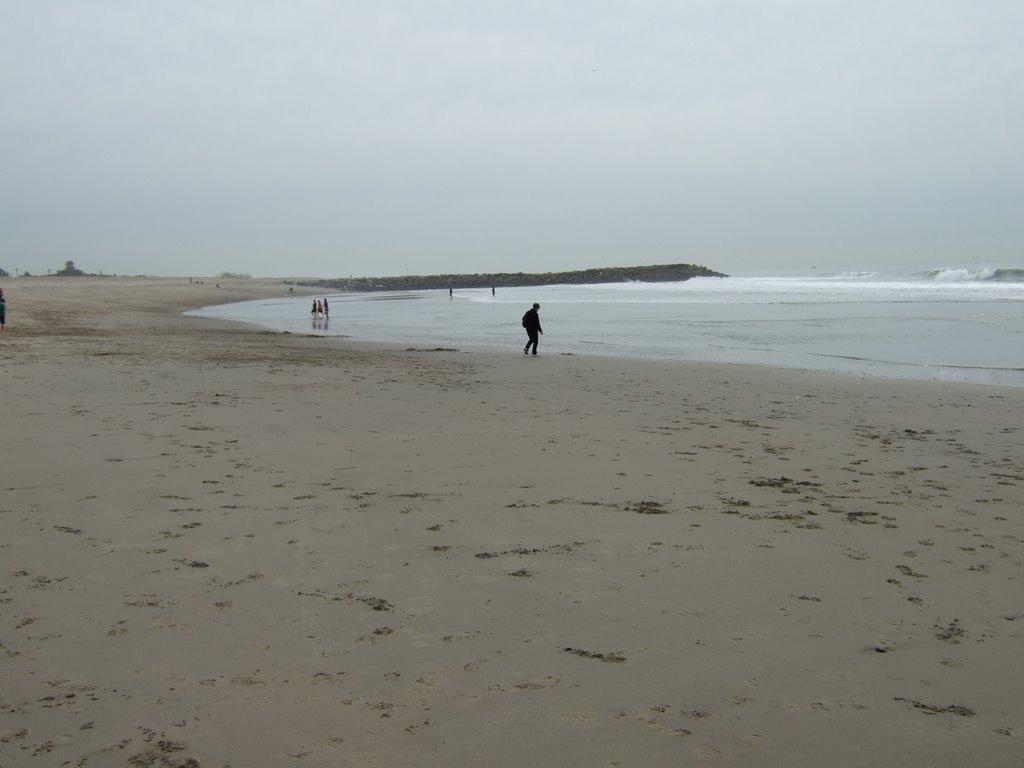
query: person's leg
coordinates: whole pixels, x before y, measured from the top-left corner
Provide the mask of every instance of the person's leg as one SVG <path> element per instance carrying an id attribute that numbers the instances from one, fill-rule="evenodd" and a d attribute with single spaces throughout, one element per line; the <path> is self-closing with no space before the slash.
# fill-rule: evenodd
<path id="1" fill-rule="evenodd" d="M 531 339 L 533 348 L 532 355 L 537 356 L 537 348 L 539 341 L 539 333 L 535 331 L 534 332 Z"/>

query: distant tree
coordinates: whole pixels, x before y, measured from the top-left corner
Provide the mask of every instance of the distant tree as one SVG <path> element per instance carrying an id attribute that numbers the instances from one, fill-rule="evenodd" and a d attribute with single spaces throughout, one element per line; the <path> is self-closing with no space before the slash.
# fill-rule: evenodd
<path id="1" fill-rule="evenodd" d="M 216 277 L 223 279 L 251 279 L 251 275 L 247 273 L 230 272 L 226 271 L 221 273 Z"/>
<path id="2" fill-rule="evenodd" d="M 5 277 L 9 277 L 10 273 L 1 267 L 0 268 L 0 278 Z"/>
<path id="3" fill-rule="evenodd" d="M 87 274 L 76 267 L 73 261 L 70 260 L 65 262 L 65 264 L 63 268 L 54 273 L 57 276 L 79 276 Z"/>

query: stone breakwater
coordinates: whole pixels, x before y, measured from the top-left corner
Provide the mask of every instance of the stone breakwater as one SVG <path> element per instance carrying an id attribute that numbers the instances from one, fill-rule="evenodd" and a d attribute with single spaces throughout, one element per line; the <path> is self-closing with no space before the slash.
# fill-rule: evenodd
<path id="1" fill-rule="evenodd" d="M 521 287 L 566 284 L 594 284 L 636 281 L 647 282 L 679 282 L 695 277 L 728 277 L 704 266 L 688 264 L 668 264 L 643 266 L 600 268 L 561 272 L 533 273 L 491 273 L 341 278 L 295 281 L 296 285 L 320 287 L 340 291 L 366 292 L 372 291 L 424 290 L 458 288 Z"/>

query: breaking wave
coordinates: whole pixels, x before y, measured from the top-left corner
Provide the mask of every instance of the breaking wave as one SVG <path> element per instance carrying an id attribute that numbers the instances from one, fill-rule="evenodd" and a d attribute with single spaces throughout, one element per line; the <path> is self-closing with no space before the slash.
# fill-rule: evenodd
<path id="1" fill-rule="evenodd" d="M 918 272 L 891 272 L 863 270 L 850 270 L 816 275 L 801 275 L 799 279 L 815 279 L 827 281 L 869 282 L 921 282 L 948 283 L 995 282 L 1024 283 L 1024 268 L 1005 268 L 987 267 L 959 268 L 948 267 Z"/>
<path id="2" fill-rule="evenodd" d="M 985 281 L 1010 282 L 1024 282 L 1024 269 L 1002 269 L 989 267 L 972 269 L 962 268 L 947 268 L 929 271 L 925 273 L 927 277 L 937 282 L 962 282 Z"/>

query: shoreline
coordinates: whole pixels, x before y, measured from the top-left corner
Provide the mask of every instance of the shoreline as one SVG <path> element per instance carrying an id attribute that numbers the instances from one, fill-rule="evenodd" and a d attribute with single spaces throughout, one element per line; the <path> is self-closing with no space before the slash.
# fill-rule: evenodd
<path id="1" fill-rule="evenodd" d="M 970 380 L 943 377 L 942 372 L 951 377 L 957 373 L 1015 374 L 1024 372 L 1024 368 L 1014 367 L 903 362 L 872 358 L 811 352 L 804 352 L 808 357 L 884 366 L 876 370 L 861 371 L 754 361 L 723 361 L 662 355 L 653 352 L 632 355 L 613 352 L 602 353 L 574 348 L 570 351 L 541 353 L 545 356 L 593 358 L 635 362 L 663 363 L 676 365 L 749 366 L 759 369 L 777 369 L 809 374 L 818 373 L 871 381 L 898 381 L 1017 389 L 1024 388 L 1024 379 L 1019 384 L 1002 381 Z M 376 348 L 406 351 L 399 341 L 367 339 L 349 335 L 324 333 L 321 329 L 313 328 L 307 333 L 297 330 L 281 330 L 280 323 L 255 319 L 234 319 L 207 314 L 192 314 L 245 303 L 245 298 L 238 301 L 188 309 L 185 317 L 215 319 L 269 332 L 300 337 L 334 339 L 360 344 L 372 345 Z M 506 348 L 494 343 L 440 340 L 438 346 L 460 345 L 458 351 L 467 354 L 493 355 L 512 354 L 515 348 L 514 344 Z M 920 373 L 916 375 L 896 372 L 901 368 Z M 345 321 L 336 315 L 334 321 L 341 324 Z M 423 340 L 408 343 L 423 344 Z"/>
<path id="2" fill-rule="evenodd" d="M 0 651 L 6 684 L 0 694 L 0 763 L 97 765 L 422 765 L 555 766 L 577 764 L 758 766 L 763 765 L 1012 764 L 1024 742 L 1024 678 L 1017 668 L 1024 618 L 1024 471 L 1018 423 L 1024 391 L 1013 387 L 872 379 L 744 365 L 633 361 L 614 358 L 407 351 L 344 338 L 332 343 L 176 314 L 212 293 L 165 282 L 96 286 L 86 281 L 16 293 L 0 366 L 6 402 L 0 513 Z M 273 296 L 282 286 L 251 281 L 224 288 L 238 295 Z"/>

